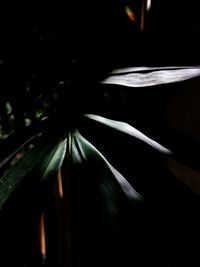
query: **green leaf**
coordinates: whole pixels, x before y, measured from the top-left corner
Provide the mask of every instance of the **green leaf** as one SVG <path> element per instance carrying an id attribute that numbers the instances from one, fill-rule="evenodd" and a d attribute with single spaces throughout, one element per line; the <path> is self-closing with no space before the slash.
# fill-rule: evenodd
<path id="1" fill-rule="evenodd" d="M 158 85 L 165 84 L 173 83 L 187 80 L 196 77 L 200 76 L 200 67 L 178 67 L 156 68 L 152 68 L 142 67 L 140 68 L 126 68 L 113 71 L 107 78 L 100 82 L 102 84 L 107 84 L 120 85 L 130 87 L 146 87 Z"/>
<path id="2" fill-rule="evenodd" d="M 127 134 L 136 138 L 149 145 L 160 152 L 166 154 L 172 154 L 172 152 L 168 149 L 161 145 L 157 142 L 148 137 L 141 132 L 130 125 L 124 122 L 118 121 L 113 120 L 105 118 L 104 117 L 92 114 L 85 114 L 84 116 L 90 119 L 105 125 L 110 127 L 114 129 Z"/>
<path id="3" fill-rule="evenodd" d="M 73 146 L 77 149 L 77 153 L 73 155 L 73 158 L 75 163 L 79 163 L 84 160 L 86 161 L 90 161 L 96 163 L 98 163 L 98 171 L 100 171 L 104 170 L 105 175 L 108 176 L 105 178 L 109 178 L 112 182 L 111 177 L 116 179 L 115 180 L 118 184 L 128 199 L 134 202 L 140 202 L 144 199 L 143 198 L 131 185 L 124 177 L 124 176 L 115 169 L 98 150 L 88 141 L 76 131 L 73 135 Z M 75 151 L 74 147 L 73 153 Z"/>
<path id="4" fill-rule="evenodd" d="M 66 148 L 66 142 L 62 141 L 58 143 L 58 141 L 49 139 L 49 140 L 42 141 L 34 147 L 28 151 L 17 161 L 15 165 L 5 172 L 5 173 L 0 179 L 0 209 L 2 208 L 13 192 L 20 183 L 33 171 L 35 171 L 37 175 L 37 179 L 41 179 L 42 181 L 49 175 L 57 171 L 61 165 L 65 154 Z"/>
<path id="5" fill-rule="evenodd" d="M 66 138 L 65 140 L 56 145 L 56 147 L 49 153 L 48 157 L 46 157 L 44 162 L 41 166 L 40 169 L 41 177 L 41 181 L 45 180 L 47 177 L 51 176 L 57 172 L 61 167 L 66 153 Z"/>
<path id="6" fill-rule="evenodd" d="M 0 162 L 0 169 L 7 163 L 22 149 L 26 146 L 30 144 L 41 135 L 41 133 L 37 133 L 37 134 L 31 137 L 18 147 L 15 151 L 11 153 Z"/>

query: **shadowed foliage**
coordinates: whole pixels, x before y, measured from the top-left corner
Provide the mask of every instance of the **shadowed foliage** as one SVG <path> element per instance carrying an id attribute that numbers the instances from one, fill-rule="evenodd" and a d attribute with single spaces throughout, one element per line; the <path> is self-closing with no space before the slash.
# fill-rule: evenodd
<path id="1" fill-rule="evenodd" d="M 164 7 L 168 10 L 173 6 L 171 26 L 176 22 L 175 14 L 179 7 L 178 0 L 173 5 L 164 0 L 161 8 L 159 1 L 153 0 L 149 12 L 144 8 L 146 1 L 79 1 L 43 1 L 22 1 L 1 3 L 0 84 L 1 93 L 0 107 L 0 266 L 58 266 L 62 267 L 97 266 L 179 266 L 187 263 L 190 266 L 197 266 L 199 262 L 198 252 L 199 228 L 199 193 L 196 186 L 190 182 L 190 178 L 199 177 L 199 133 L 194 124 L 187 125 L 176 122 L 175 112 L 186 103 L 186 110 L 194 109 L 197 114 L 200 108 L 186 102 L 187 96 L 194 100 L 193 92 L 199 85 L 200 68 L 197 66 L 199 58 L 190 51 L 184 62 L 181 55 L 186 49 L 179 45 L 184 38 L 183 31 L 175 38 L 178 49 L 171 49 L 169 59 L 165 53 L 172 39 L 171 30 L 167 31 L 166 13 L 159 25 Z M 187 4 L 183 0 L 185 9 L 193 10 L 198 4 Z M 196 12 L 194 18 L 190 15 L 189 25 L 195 25 Z M 156 51 L 160 43 L 162 49 Z M 189 118 L 194 113 L 187 112 Z M 164 44 L 162 38 L 169 41 Z M 197 51 L 196 43 L 193 51 Z M 186 30 L 186 36 L 191 31 Z"/>

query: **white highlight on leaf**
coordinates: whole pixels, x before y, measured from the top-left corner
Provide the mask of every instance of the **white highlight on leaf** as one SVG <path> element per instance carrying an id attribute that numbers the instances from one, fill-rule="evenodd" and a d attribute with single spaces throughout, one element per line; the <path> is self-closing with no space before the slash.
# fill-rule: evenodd
<path id="1" fill-rule="evenodd" d="M 147 0 L 147 11 L 149 11 L 151 7 L 151 0 Z"/>
<path id="2" fill-rule="evenodd" d="M 77 130 L 74 134 L 79 145 L 82 151 L 85 151 L 89 148 L 89 150 L 91 150 L 101 158 L 101 159 L 107 166 L 113 175 L 116 179 L 121 188 L 129 199 L 133 201 L 142 201 L 143 199 L 143 197 L 136 191 L 134 189 L 130 184 L 124 177 L 124 176 L 115 169 L 100 152 L 87 140 L 82 136 L 80 135 L 78 131 Z M 86 155 L 88 153 L 84 152 L 85 157 Z M 87 157 L 84 159 L 88 159 L 88 155 Z"/>
<path id="3" fill-rule="evenodd" d="M 106 162 L 109 168 L 114 175 L 116 179 L 121 186 L 121 187 L 126 194 L 129 199 L 132 200 L 136 200 L 134 199 L 141 200 L 143 199 L 133 188 L 128 181 L 124 178 L 122 174 L 117 171 L 105 158 L 104 159 Z"/>
<path id="4" fill-rule="evenodd" d="M 146 143 L 160 152 L 166 154 L 172 154 L 172 152 L 168 149 L 161 145 L 157 142 L 151 139 L 145 135 L 141 132 L 130 125 L 124 122 L 118 121 L 113 120 L 105 118 L 104 117 L 92 114 L 85 114 L 86 117 L 91 119 L 108 126 L 122 132 L 132 136 Z"/>
<path id="5" fill-rule="evenodd" d="M 198 66 L 166 66 L 158 67 L 154 66 L 154 67 L 141 66 L 139 67 L 129 67 L 117 69 L 112 70 L 110 73 L 111 75 L 114 74 L 121 74 L 125 73 L 138 72 L 158 70 L 167 70 L 184 69 L 199 69 L 200 67 Z"/>
<path id="6" fill-rule="evenodd" d="M 107 78 L 100 82 L 102 84 L 109 84 L 120 85 L 130 87 L 146 87 L 158 85 L 178 82 L 194 78 L 200 76 L 200 68 L 198 67 L 182 67 L 178 68 L 174 67 L 158 68 L 138 67 L 140 68 L 127 68 L 119 70 L 114 70 Z M 149 71 L 147 72 L 142 72 L 144 71 Z M 154 70 L 156 71 L 151 71 Z"/>

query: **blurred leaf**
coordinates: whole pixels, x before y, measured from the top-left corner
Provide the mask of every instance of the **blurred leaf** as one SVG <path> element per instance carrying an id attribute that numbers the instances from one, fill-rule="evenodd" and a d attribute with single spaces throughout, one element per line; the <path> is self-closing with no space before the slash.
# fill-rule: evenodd
<path id="1" fill-rule="evenodd" d="M 9 198 L 12 193 L 24 178 L 33 171 L 37 172 L 36 173 L 37 179 L 42 179 L 43 180 L 49 175 L 56 172 L 59 168 L 63 160 L 66 146 L 65 141 L 59 142 L 59 143 L 54 140 L 46 140 L 42 141 L 34 147 L 28 151 L 17 161 L 15 165 L 5 172 L 5 173 L 0 179 L 0 210 Z"/>
<path id="2" fill-rule="evenodd" d="M 200 76 L 200 68 L 198 67 L 178 67 L 156 68 L 152 68 L 143 67 L 139 68 L 127 68 L 116 70 L 113 71 L 107 78 L 102 81 L 101 80 L 101 84 L 107 84 L 120 85 L 130 87 L 146 87 L 158 85 L 178 82 L 187 80 L 196 77 Z M 156 71 L 151 71 L 154 70 Z"/>
<path id="3" fill-rule="evenodd" d="M 141 132 L 130 125 L 124 122 L 118 121 L 113 120 L 105 118 L 104 117 L 92 114 L 85 114 L 85 118 L 86 117 L 93 120 L 110 127 L 114 129 L 122 132 L 132 136 L 140 140 L 154 148 L 160 152 L 166 154 L 172 154 L 172 152 L 168 149 L 148 137 Z"/>

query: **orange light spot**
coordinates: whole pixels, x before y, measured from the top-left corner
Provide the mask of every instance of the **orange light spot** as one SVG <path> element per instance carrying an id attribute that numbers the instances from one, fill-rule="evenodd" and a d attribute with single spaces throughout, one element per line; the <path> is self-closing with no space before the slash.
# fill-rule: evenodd
<path id="1" fill-rule="evenodd" d="M 46 243 L 45 230 L 44 217 L 44 213 L 43 213 L 40 220 L 39 233 L 40 249 L 40 250 L 42 257 L 43 263 L 46 259 Z"/>
<path id="2" fill-rule="evenodd" d="M 136 15 L 135 14 L 129 6 L 125 6 L 125 10 L 127 15 L 131 21 L 135 23 L 136 21 Z"/>
<path id="3" fill-rule="evenodd" d="M 58 180 L 58 190 L 60 198 L 63 198 L 63 191 L 62 180 L 61 171 L 59 171 L 58 174 L 57 178 Z"/>
<path id="4" fill-rule="evenodd" d="M 23 155 L 23 153 L 19 152 L 18 152 L 15 157 L 16 157 L 16 160 L 20 159 Z"/>

